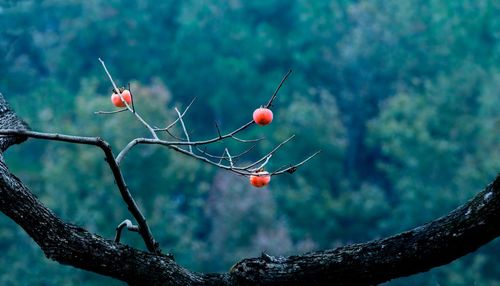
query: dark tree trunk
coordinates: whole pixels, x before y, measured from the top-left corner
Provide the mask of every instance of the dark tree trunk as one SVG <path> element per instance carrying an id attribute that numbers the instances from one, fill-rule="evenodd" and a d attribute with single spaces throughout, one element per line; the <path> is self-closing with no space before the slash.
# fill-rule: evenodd
<path id="1" fill-rule="evenodd" d="M 260 257 L 245 259 L 236 264 L 227 274 L 206 274 L 191 272 L 178 265 L 168 256 L 141 251 L 100 237 L 81 228 L 62 221 L 41 203 L 21 181 L 10 172 L 0 155 L 0 210 L 18 224 L 40 247 L 48 258 L 61 263 L 115 278 L 133 285 L 301 285 L 371 285 L 429 270 L 434 267 L 446 264 L 462 256 L 475 250 L 500 235 L 500 177 L 498 177 L 480 193 L 467 203 L 441 218 L 409 231 L 390 237 L 365 243 L 349 245 L 330 250 L 312 252 L 301 255 L 285 257 L 275 257 L 264 254 Z M 0 130 L 9 129 L 26 130 L 28 126 L 15 115 L 0 94 Z M 20 143 L 27 138 L 21 136 L 0 136 L 0 149 L 4 151 L 13 144 Z"/>

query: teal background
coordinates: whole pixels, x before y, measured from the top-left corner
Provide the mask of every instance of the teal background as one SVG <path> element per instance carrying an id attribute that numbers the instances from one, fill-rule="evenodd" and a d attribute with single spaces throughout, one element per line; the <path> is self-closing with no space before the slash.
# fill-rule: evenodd
<path id="1" fill-rule="evenodd" d="M 449 212 L 469 199 L 495 177 L 500 167 L 500 2 L 492 0 L 437 1 L 289 0 L 237 0 L 177 1 L 117 0 L 103 1 L 48 0 L 42 1 L 0 1 L 0 91 L 34 130 L 88 136 L 100 136 L 112 143 L 115 153 L 135 137 L 149 136 L 146 130 L 128 113 L 99 117 L 92 112 L 113 109 L 109 100 L 111 86 L 97 59 L 102 57 L 119 85 L 131 84 L 138 110 L 152 125 L 164 126 L 175 118 L 174 107 L 184 108 L 196 95 L 197 99 L 185 119 L 192 138 L 205 139 L 216 135 L 215 120 L 225 132 L 248 122 L 254 109 L 266 103 L 279 81 L 290 68 L 294 71 L 276 100 L 272 125 L 253 128 L 240 135 L 245 138 L 267 137 L 241 163 L 253 161 L 293 133 L 298 136 L 273 157 L 268 169 L 299 161 L 318 149 L 323 152 L 290 176 L 274 177 L 266 189 L 254 189 L 242 178 L 158 146 L 140 146 L 131 152 L 122 165 L 125 178 L 163 249 L 173 253 L 180 264 L 194 271 L 223 272 L 244 257 L 259 256 L 262 250 L 273 255 L 295 254 L 384 237 L 422 224 Z M 5 157 L 12 171 L 31 187 L 34 193 L 61 218 L 111 239 L 117 224 L 130 216 L 122 202 L 100 151 L 92 147 L 33 140 L 8 150 Z M 117 281 L 49 261 L 25 233 L 5 216 L 0 214 L 0 285 L 124 285 Z M 500 285 L 500 244 L 496 240 L 476 252 L 447 265 L 419 275 L 394 280 L 386 285 Z M 235 154 L 249 146 L 229 141 L 207 147 L 210 152 L 221 154 L 225 145 Z M 145 248 L 135 233 L 124 233 L 124 244 Z"/>

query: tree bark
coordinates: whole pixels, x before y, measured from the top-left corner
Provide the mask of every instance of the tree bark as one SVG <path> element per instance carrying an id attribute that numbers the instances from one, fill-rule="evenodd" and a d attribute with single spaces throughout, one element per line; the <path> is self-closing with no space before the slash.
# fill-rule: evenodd
<path id="1" fill-rule="evenodd" d="M 104 239 L 80 227 L 64 222 L 38 200 L 28 187 L 9 171 L 0 155 L 0 210 L 18 224 L 40 247 L 48 258 L 61 263 L 115 278 L 133 285 L 317 285 L 371 285 L 381 283 L 395 278 L 419 273 L 450 262 L 477 249 L 500 235 L 500 177 L 498 177 L 481 192 L 468 202 L 447 215 L 414 229 L 386 238 L 365 243 L 348 245 L 331 250 L 319 251 L 288 257 L 275 257 L 265 254 L 260 257 L 245 259 L 237 263 L 228 273 L 216 274 L 207 274 L 192 272 L 180 266 L 169 256 L 146 252 Z M 15 129 L 24 130 L 29 127 L 14 114 L 0 93 L 0 129 Z M 0 140 L 0 148 L 3 152 L 11 145 L 20 143 L 27 138 L 20 136 L 2 136 Z"/>

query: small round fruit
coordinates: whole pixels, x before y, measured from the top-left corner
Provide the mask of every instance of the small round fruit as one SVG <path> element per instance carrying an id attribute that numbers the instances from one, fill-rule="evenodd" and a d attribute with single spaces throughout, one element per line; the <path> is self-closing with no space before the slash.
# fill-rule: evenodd
<path id="1" fill-rule="evenodd" d="M 260 188 L 265 186 L 270 183 L 271 177 L 268 172 L 264 171 L 262 172 L 255 173 L 255 174 L 250 176 L 250 183 L 255 187 Z"/>
<path id="2" fill-rule="evenodd" d="M 272 122 L 273 118 L 273 114 L 271 110 L 267 108 L 261 107 L 260 107 L 253 112 L 253 120 L 259 125 L 266 125 Z"/>
<path id="3" fill-rule="evenodd" d="M 111 97 L 111 100 L 113 104 L 117 107 L 124 107 L 126 106 L 122 101 L 120 97 L 117 93 L 113 93 Z M 131 105 L 131 94 L 129 90 L 124 90 L 121 95 L 122 95 L 123 99 L 127 102 L 128 105 Z"/>

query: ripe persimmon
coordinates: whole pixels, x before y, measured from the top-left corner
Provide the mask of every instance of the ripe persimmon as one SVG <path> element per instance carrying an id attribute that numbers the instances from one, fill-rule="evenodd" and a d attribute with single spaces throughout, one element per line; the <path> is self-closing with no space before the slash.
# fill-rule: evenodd
<path id="1" fill-rule="evenodd" d="M 111 100 L 113 104 L 117 107 L 124 107 L 126 106 L 121 99 L 118 93 L 114 92 L 111 97 Z M 131 105 L 132 100 L 131 98 L 131 94 L 129 90 L 126 89 L 122 91 L 121 95 L 128 105 Z"/>
<path id="2" fill-rule="evenodd" d="M 270 183 L 271 177 L 268 172 L 264 171 L 260 171 L 262 172 L 258 172 L 253 175 L 250 176 L 249 180 L 252 186 L 253 185 L 255 187 L 260 188 L 265 186 Z"/>
<path id="3" fill-rule="evenodd" d="M 266 125 L 270 123 L 273 119 L 273 114 L 271 110 L 267 108 L 261 107 L 260 107 L 253 112 L 253 120 L 259 125 Z"/>

